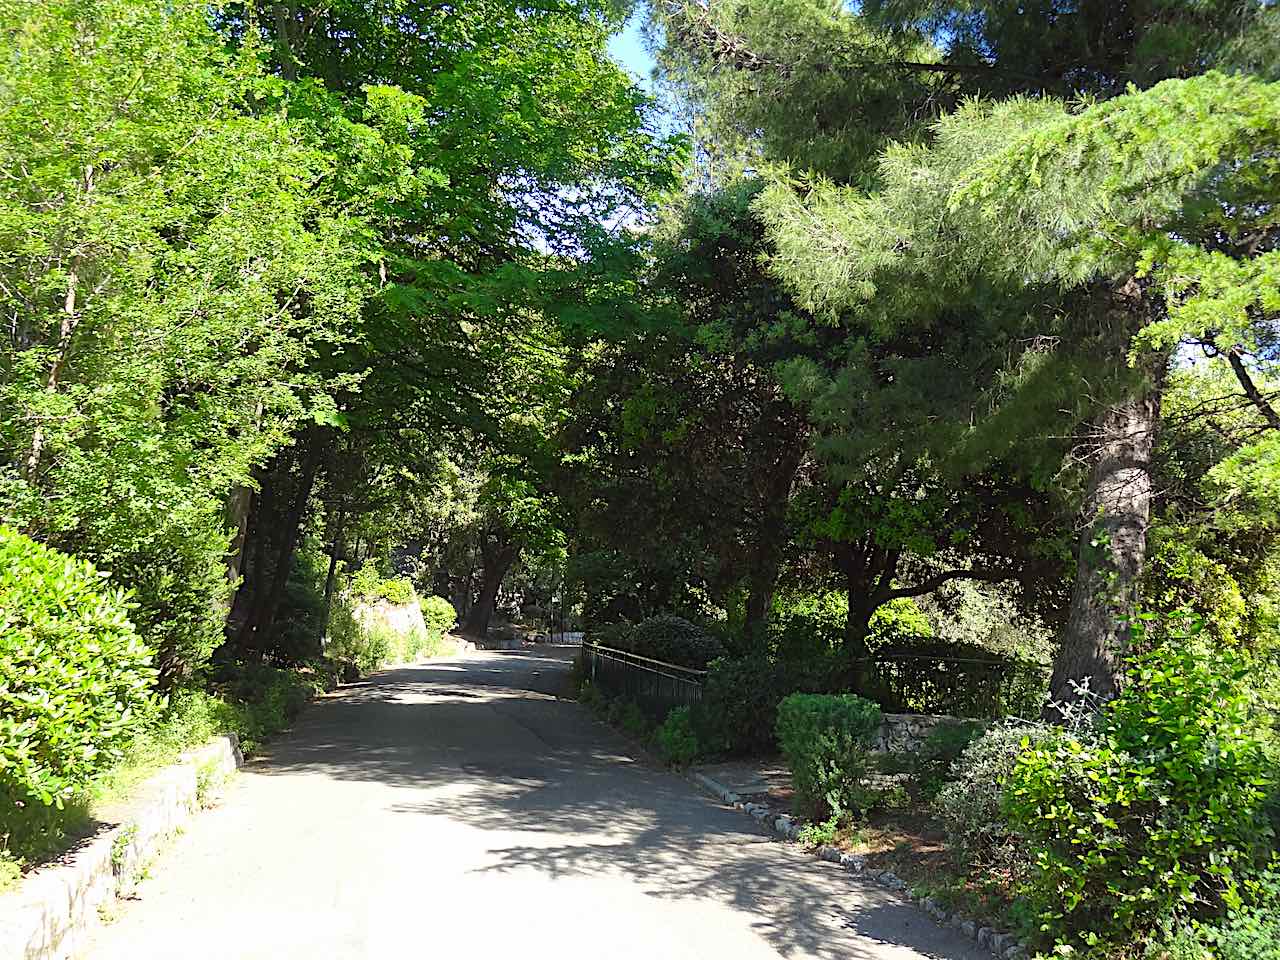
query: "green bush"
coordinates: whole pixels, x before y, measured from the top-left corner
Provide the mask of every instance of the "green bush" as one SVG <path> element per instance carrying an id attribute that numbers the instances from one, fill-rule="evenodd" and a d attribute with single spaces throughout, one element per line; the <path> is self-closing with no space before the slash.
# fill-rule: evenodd
<path id="1" fill-rule="evenodd" d="M 110 588 L 92 565 L 52 550 L 9 528 L 0 526 L 0 836 L 13 832 L 8 821 L 18 809 L 32 805 L 59 808 L 122 755 L 124 747 L 145 721 L 156 675 L 151 665 L 151 654 L 129 620 L 130 605 L 124 592 Z"/>
<path id="2" fill-rule="evenodd" d="M 830 695 L 792 693 L 779 704 L 777 719 L 778 742 L 791 767 L 796 797 L 804 812 L 822 819 L 833 816 L 840 818 L 864 812 L 874 803 L 874 796 L 865 784 L 869 763 L 869 747 L 881 724 L 881 711 L 875 703 L 854 695 Z"/>
<path id="3" fill-rule="evenodd" d="M 613 623 L 603 624 L 591 627 L 586 638 L 599 645 L 619 650 L 630 650 L 630 634 L 633 628 L 631 623 L 623 621 Z"/>
<path id="4" fill-rule="evenodd" d="M 434 637 L 439 637 L 453 627 L 457 619 L 457 614 L 455 608 L 447 599 L 437 596 L 431 596 L 420 599 L 420 607 L 428 633 Z"/>
<path id="5" fill-rule="evenodd" d="M 916 752 L 898 755 L 890 754 L 880 758 L 881 770 L 908 773 L 908 778 L 903 786 L 906 794 L 915 803 L 932 803 L 939 793 L 952 779 L 951 767 L 967 746 L 983 733 L 983 725 L 976 721 L 955 721 L 936 725 Z"/>
<path id="6" fill-rule="evenodd" d="M 1280 874 L 1271 871 L 1246 884 L 1246 900 L 1238 907 L 1229 910 L 1223 919 L 1211 923 L 1193 922 L 1182 925 L 1168 938 L 1161 938 L 1146 953 L 1151 960 L 1272 960 L 1280 960 Z"/>
<path id="7" fill-rule="evenodd" d="M 235 732 L 242 742 L 242 750 L 251 754 L 269 737 L 287 728 L 300 711 L 323 687 L 323 682 L 318 676 L 291 669 L 281 669 L 252 663 L 236 662 L 223 664 L 213 677 L 214 692 L 221 697 L 229 709 L 215 706 L 222 729 L 216 732 Z"/>
<path id="8" fill-rule="evenodd" d="M 700 754 L 698 739 L 694 731 L 690 708 L 686 707 L 679 707 L 671 710 L 662 724 L 655 733 L 655 739 L 659 752 L 668 763 L 678 767 L 685 767 L 692 763 Z"/>
<path id="9" fill-rule="evenodd" d="M 683 618 L 672 615 L 660 615 L 641 621 L 624 634 L 614 638 L 614 645 L 622 644 L 619 648 L 648 658 L 694 669 L 704 669 L 711 660 L 724 656 L 725 652 L 719 640 Z"/>
<path id="10" fill-rule="evenodd" d="M 1001 790 L 1011 775 L 1025 744 L 1038 744 L 1055 731 L 1044 725 L 1008 723 L 995 726 L 967 745 L 949 768 L 949 782 L 942 786 L 933 802 L 933 808 L 945 827 L 948 846 L 965 868 L 982 871 L 994 868 L 1013 875 L 1025 874 L 1027 855 L 1024 843 L 1009 823 L 1003 809 Z"/>
<path id="11" fill-rule="evenodd" d="M 326 656 L 341 663 L 350 664 L 361 676 L 378 670 L 398 652 L 400 640 L 398 635 L 387 629 L 366 629 L 355 616 L 351 602 L 345 595 L 334 598 L 324 650 Z"/>
<path id="12" fill-rule="evenodd" d="M 606 721 L 614 726 L 619 727 L 629 734 L 636 737 L 643 737 L 649 728 L 649 723 L 639 705 L 634 702 L 622 697 L 608 699 L 605 705 L 604 712 Z"/>
<path id="13" fill-rule="evenodd" d="M 382 581 L 381 598 L 395 604 L 406 604 L 411 603 L 415 600 L 416 594 L 411 581 L 406 578 L 395 578 Z"/>
<path id="14" fill-rule="evenodd" d="M 778 706 L 786 694 L 795 691 L 781 674 L 781 668 L 763 654 L 739 658 L 723 658 L 713 661 L 704 680 L 701 700 L 694 712 L 694 720 L 700 741 L 708 751 L 736 755 L 764 755 L 776 750 L 776 722 Z"/>
<path id="15" fill-rule="evenodd" d="M 353 574 L 348 585 L 348 591 L 352 597 L 372 601 L 383 599 L 396 604 L 412 603 L 416 595 L 411 581 L 406 578 L 384 578 L 375 563 L 369 560 Z"/>
<path id="16" fill-rule="evenodd" d="M 1268 761 L 1264 724 L 1255 714 L 1248 682 L 1249 666 L 1233 653 L 1214 650 L 1191 634 L 1133 659 L 1122 692 L 1104 708 L 1095 738 L 1062 733 L 1020 754 L 1005 793 L 1010 822 L 1026 836 L 1036 864 L 1026 893 L 1046 932 L 1057 942 L 1080 949 L 1142 941 L 1155 924 L 1238 905 L 1242 881 L 1256 868 L 1273 840 L 1265 806 L 1275 775 Z"/>

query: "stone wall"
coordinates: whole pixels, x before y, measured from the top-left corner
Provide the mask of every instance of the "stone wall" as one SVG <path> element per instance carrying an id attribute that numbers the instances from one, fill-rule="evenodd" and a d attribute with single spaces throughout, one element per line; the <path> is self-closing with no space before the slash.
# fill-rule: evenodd
<path id="1" fill-rule="evenodd" d="M 933 731 L 940 726 L 967 724 L 978 722 L 959 717 L 884 713 L 880 731 L 873 745 L 873 749 L 879 752 L 900 753 L 917 753 Z"/>
<path id="2" fill-rule="evenodd" d="M 143 784 L 134 803 L 110 818 L 116 825 L 80 845 L 58 862 L 34 871 L 11 893 L 0 896 L 0 960 L 63 960 L 76 955 L 88 933 L 101 921 L 100 911 L 108 910 L 117 897 L 127 895 L 166 841 L 196 815 L 210 794 L 244 762 L 235 735 L 227 735 L 185 755 L 180 763 L 164 770 Z"/>
<path id="3" fill-rule="evenodd" d="M 410 603 L 394 603 L 385 599 L 357 602 L 352 611 L 353 615 L 365 630 L 371 630 L 379 627 L 390 630 L 400 635 L 407 635 L 416 630 L 425 635 L 427 631 L 420 605 L 415 597 Z"/>

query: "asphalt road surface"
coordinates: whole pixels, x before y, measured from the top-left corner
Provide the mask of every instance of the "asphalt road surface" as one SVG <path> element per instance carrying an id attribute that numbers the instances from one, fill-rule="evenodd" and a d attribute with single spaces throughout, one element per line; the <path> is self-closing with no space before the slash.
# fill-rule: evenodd
<path id="1" fill-rule="evenodd" d="M 356 958 L 442 957 L 556 960 L 838 958 L 857 960 L 989 960 L 989 955 L 893 894 L 769 837 L 749 818 L 703 795 L 685 779 L 630 755 L 625 742 L 572 701 L 558 701 L 572 649 L 546 646 L 521 651 L 491 652 L 383 672 L 314 704 L 265 756 L 244 769 L 215 808 L 202 814 L 162 856 L 130 902 L 86 946 L 82 956 L 98 960 L 172 958 L 352 960 Z"/>

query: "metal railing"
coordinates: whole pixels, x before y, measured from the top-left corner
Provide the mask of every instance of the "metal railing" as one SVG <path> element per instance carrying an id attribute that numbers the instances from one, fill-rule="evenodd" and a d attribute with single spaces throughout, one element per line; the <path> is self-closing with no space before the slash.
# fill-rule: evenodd
<path id="1" fill-rule="evenodd" d="M 888 711 L 982 718 L 1014 716 L 1029 718 L 1038 715 L 1047 692 L 1051 670 L 1048 666 L 1005 658 L 989 658 L 886 652 L 872 656 L 885 702 L 881 704 Z"/>
<path id="2" fill-rule="evenodd" d="M 703 679 L 707 672 L 680 666 L 583 640 L 580 655 L 586 678 L 608 696 L 625 698 L 636 703 L 645 714 L 655 721 L 662 721 L 672 708 L 684 706 L 693 706 L 701 700 Z"/>

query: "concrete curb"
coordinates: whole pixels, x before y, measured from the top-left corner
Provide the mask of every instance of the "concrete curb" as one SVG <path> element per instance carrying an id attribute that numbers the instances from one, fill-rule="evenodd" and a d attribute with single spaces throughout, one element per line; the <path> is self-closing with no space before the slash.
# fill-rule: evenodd
<path id="1" fill-rule="evenodd" d="M 75 955 L 89 932 L 101 922 L 100 911 L 131 891 L 165 842 L 192 820 L 210 793 L 244 764 L 237 737 L 230 733 L 184 755 L 179 763 L 161 771 L 142 785 L 138 800 L 116 826 L 84 843 L 60 862 L 41 868 L 24 879 L 16 891 L 0 897 L 0 960 L 65 960 Z"/>
<path id="2" fill-rule="evenodd" d="M 854 875 L 879 884 L 903 895 L 918 905 L 938 924 L 956 929 L 1001 960 L 1026 960 L 1028 952 L 1013 936 L 979 920 L 967 918 L 958 913 L 950 913 L 933 897 L 921 897 L 909 890 L 907 884 L 890 871 L 867 871 L 865 856 L 847 854 L 832 846 L 822 846 L 813 851 L 817 859 L 838 864 Z M 766 804 L 745 802 L 734 792 L 711 777 L 696 771 L 689 771 L 690 779 L 719 800 L 746 813 L 787 842 L 796 842 L 803 829 L 790 815 L 773 812 Z"/>

